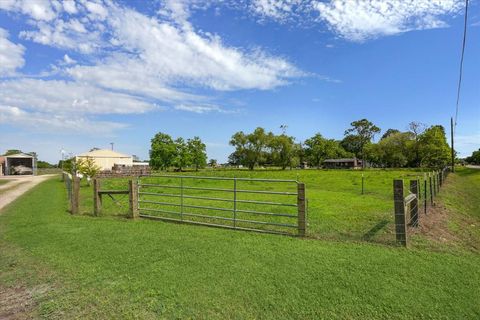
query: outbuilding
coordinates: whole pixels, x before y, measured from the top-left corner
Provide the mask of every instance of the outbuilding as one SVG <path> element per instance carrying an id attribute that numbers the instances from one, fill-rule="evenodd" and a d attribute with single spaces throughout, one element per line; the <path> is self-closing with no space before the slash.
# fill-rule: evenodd
<path id="1" fill-rule="evenodd" d="M 0 175 L 32 175 L 36 174 L 36 160 L 34 156 L 30 154 L 23 153 L 16 154 L 5 156 L 0 157 Z"/>
<path id="2" fill-rule="evenodd" d="M 326 159 L 324 162 L 324 167 L 328 169 L 361 169 L 362 167 L 362 160 L 355 158 L 344 158 L 342 159 Z"/>
<path id="3" fill-rule="evenodd" d="M 133 157 L 129 155 L 122 154 L 108 149 L 98 149 L 78 155 L 75 158 L 76 161 L 80 160 L 84 160 L 89 158 L 93 159 L 96 165 L 99 166 L 101 170 L 112 170 L 113 166 L 122 167 L 131 167 L 133 164 Z"/>

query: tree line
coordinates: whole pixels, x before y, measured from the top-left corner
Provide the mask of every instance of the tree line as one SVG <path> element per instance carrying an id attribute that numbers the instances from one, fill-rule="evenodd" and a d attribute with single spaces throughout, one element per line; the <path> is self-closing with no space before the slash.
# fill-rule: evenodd
<path id="1" fill-rule="evenodd" d="M 313 167 L 321 167 L 326 159 L 351 158 L 356 157 L 375 167 L 429 167 L 436 168 L 445 166 L 449 164 L 451 151 L 447 141 L 445 129 L 439 125 L 427 126 L 418 122 L 411 122 L 406 131 L 391 129 L 386 130 L 378 142 L 374 142 L 375 137 L 381 133 L 381 129 L 367 119 L 355 121 L 345 130 L 343 139 L 339 140 L 326 138 L 319 133 L 301 142 L 286 133 L 286 126 L 282 126 L 282 134 L 275 134 L 259 127 L 249 134 L 242 131 L 234 133 L 229 142 L 235 149 L 228 159 L 230 165 L 238 166 L 242 165 L 252 170 L 257 166 L 275 166 L 283 169 L 306 165 Z M 150 160 L 151 167 L 155 169 L 166 169 L 174 166 L 178 171 L 188 167 L 201 168 L 207 164 L 207 156 L 204 144 L 198 136 L 186 141 L 182 138 L 173 139 L 165 133 L 157 133 L 151 141 Z M 216 164 L 216 160 L 209 160 L 212 166 Z"/>
<path id="2" fill-rule="evenodd" d="M 198 136 L 187 140 L 181 137 L 174 140 L 170 135 L 159 132 L 151 139 L 150 160 L 150 166 L 156 170 L 165 170 L 171 167 L 175 167 L 177 171 L 181 171 L 187 167 L 193 167 L 197 170 L 205 166 L 207 162 L 206 146 Z"/>

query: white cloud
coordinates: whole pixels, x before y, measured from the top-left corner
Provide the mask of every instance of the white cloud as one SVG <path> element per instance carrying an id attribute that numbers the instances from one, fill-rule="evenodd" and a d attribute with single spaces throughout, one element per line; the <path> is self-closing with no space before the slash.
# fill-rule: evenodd
<path id="1" fill-rule="evenodd" d="M 16 69 L 23 67 L 25 62 L 23 56 L 25 49 L 22 45 L 14 43 L 8 40 L 8 32 L 0 27 L 0 76 L 2 76 L 14 74 Z"/>
<path id="2" fill-rule="evenodd" d="M 62 49 L 76 50 L 80 58 L 77 62 L 67 54 L 53 68 L 57 75 L 65 76 L 66 80 L 45 80 L 19 77 L 12 80 L 0 80 L 0 104 L 9 108 L 4 110 L 10 119 L 29 119 L 31 124 L 36 119 L 35 126 L 47 125 L 50 118 L 53 127 L 63 119 L 76 119 L 77 128 L 84 123 L 86 132 L 96 123 L 100 126 L 105 125 L 90 117 L 96 115 L 121 114 L 135 114 L 159 109 L 154 102 L 169 103 L 176 105 L 175 109 L 197 113 L 216 112 L 229 112 L 211 103 L 212 99 L 194 94 L 198 90 L 206 89 L 219 91 L 253 89 L 266 90 L 285 85 L 304 74 L 284 58 L 272 55 L 259 48 L 247 50 L 229 46 L 217 35 L 198 31 L 189 23 L 190 7 L 183 1 L 165 1 L 163 17 L 149 16 L 111 1 L 37 1 L 3 1 L 0 9 L 29 16 L 28 29 L 19 33 L 23 39 Z M 198 8 L 203 5 L 201 1 L 188 2 Z M 122 126 L 107 124 L 108 131 Z M 23 62 L 9 68 L 14 69 L 21 66 Z"/>
<path id="3" fill-rule="evenodd" d="M 9 11 L 20 12 L 27 15 L 36 20 L 50 21 L 54 19 L 57 15 L 54 7 L 51 1 L 47 0 L 0 0 L 0 9 Z"/>
<path id="4" fill-rule="evenodd" d="M 234 113 L 237 111 L 232 111 L 226 110 L 216 105 L 187 105 L 181 104 L 183 105 L 177 105 L 173 108 L 176 110 L 186 111 L 201 114 L 214 112 L 225 113 Z"/>
<path id="5" fill-rule="evenodd" d="M 65 54 L 63 58 L 65 64 L 68 65 L 74 64 L 77 62 L 69 56 L 67 55 L 69 54 Z"/>
<path id="6" fill-rule="evenodd" d="M 67 115 L 63 114 L 53 115 L 49 113 L 29 112 L 16 107 L 0 105 L 0 123 L 2 123 L 19 126 L 42 131 L 54 132 L 58 132 L 58 130 L 66 131 L 68 133 L 77 132 L 91 134 L 97 134 L 108 135 L 115 131 L 126 127 L 125 124 L 103 121 L 93 121 L 85 117 L 78 115 Z"/>
<path id="7" fill-rule="evenodd" d="M 85 84 L 81 84 L 69 81 L 53 80 L 24 79 L 0 82 L 0 104 L 13 106 L 23 109 L 31 110 L 39 112 L 57 114 L 74 114 L 78 115 L 87 114 L 124 114 L 143 113 L 154 109 L 155 106 L 142 100 L 126 94 L 111 92 Z"/>
<path id="8" fill-rule="evenodd" d="M 294 15 L 297 8 L 303 2 L 300 0 L 253 0 L 250 6 L 253 11 L 263 17 L 271 18 L 278 21 L 283 21 Z"/>
<path id="9" fill-rule="evenodd" d="M 445 15 L 457 13 L 464 1 L 458 0 L 438 0 L 434 1 L 430 0 L 332 0 L 329 2 L 324 2 L 314 1 L 312 6 L 318 13 L 321 20 L 325 21 L 330 28 L 344 38 L 354 41 L 363 41 L 370 38 L 392 35 L 413 30 L 418 30 L 445 27 L 447 23 L 440 19 Z"/>

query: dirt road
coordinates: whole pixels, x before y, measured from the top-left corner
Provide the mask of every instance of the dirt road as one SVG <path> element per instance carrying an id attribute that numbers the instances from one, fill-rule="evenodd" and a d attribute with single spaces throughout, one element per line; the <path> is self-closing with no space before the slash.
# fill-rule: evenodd
<path id="1" fill-rule="evenodd" d="M 42 182 L 56 175 L 52 175 L 30 176 L 21 176 L 17 177 L 9 176 L 5 179 L 12 180 L 7 183 L 0 186 L 0 213 L 3 208 L 30 189 Z"/>

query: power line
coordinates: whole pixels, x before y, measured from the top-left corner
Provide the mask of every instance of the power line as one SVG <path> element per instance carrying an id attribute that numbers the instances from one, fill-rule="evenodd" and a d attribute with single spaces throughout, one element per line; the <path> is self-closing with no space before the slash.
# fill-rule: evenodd
<path id="1" fill-rule="evenodd" d="M 457 123 L 459 107 L 460 94 L 462 81 L 464 55 L 466 43 L 467 28 L 468 12 L 468 8 L 469 0 L 465 0 L 465 8 L 464 25 L 464 29 L 462 46 L 461 57 L 459 74 L 459 78 L 457 90 L 456 108 L 455 115 L 455 119 L 454 124 L 456 128 Z"/>

